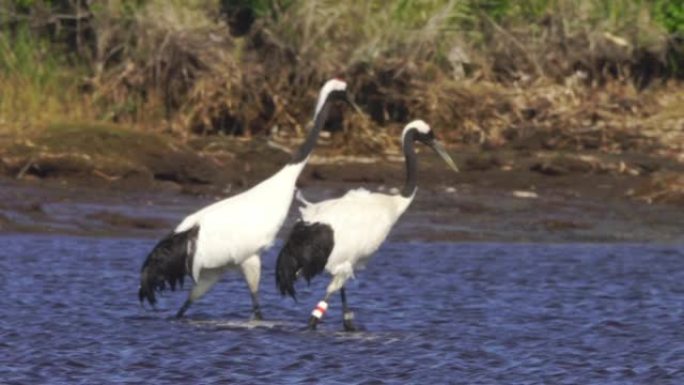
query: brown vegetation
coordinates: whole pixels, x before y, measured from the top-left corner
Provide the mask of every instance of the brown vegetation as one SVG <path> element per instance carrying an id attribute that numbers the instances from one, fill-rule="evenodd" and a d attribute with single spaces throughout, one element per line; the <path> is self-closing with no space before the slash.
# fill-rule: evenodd
<path id="1" fill-rule="evenodd" d="M 580 151 L 614 154 L 639 152 L 681 161 L 684 150 L 684 92 L 679 81 L 683 68 L 670 64 L 682 59 L 682 37 L 656 21 L 657 9 L 641 2 L 622 0 L 606 5 L 598 1 L 528 0 L 500 12 L 479 1 L 429 1 L 269 2 L 269 11 L 259 14 L 215 0 L 171 1 L 33 1 L 3 5 L 1 50 L 3 69 L 0 73 L 0 130 L 18 137 L 3 153 L 3 168 L 14 175 L 48 175 L 56 166 L 114 177 L 139 173 L 163 180 L 169 172 L 168 152 L 187 151 L 185 164 L 208 164 L 222 159 L 193 153 L 197 137 L 216 134 L 267 138 L 288 145 L 305 131 L 318 86 L 329 76 L 345 76 L 367 117 L 337 112 L 327 128 L 333 132 L 333 154 L 360 155 L 396 152 L 396 136 L 403 122 L 419 117 L 429 121 L 449 144 L 471 145 L 484 150 L 512 150 L 528 153 L 555 151 L 570 153 L 541 160 L 531 169 L 550 175 L 566 172 L 596 172 L 606 167 L 582 160 L 573 153 Z M 54 121 L 114 122 L 144 132 L 170 133 L 181 141 L 149 135 L 149 143 L 124 147 L 131 159 L 114 156 L 118 136 L 91 123 L 73 126 L 74 132 L 55 128 Z M 202 171 L 189 166 L 168 179 L 183 183 L 212 183 L 211 166 Z M 621 172 L 651 173 L 626 162 Z M 507 166 L 492 162 L 475 167 L 498 168 Z M 72 141 L 84 131 L 92 140 Z"/>
<path id="2" fill-rule="evenodd" d="M 52 2 L 28 1 L 28 12 L 18 5 L 4 7 L 5 17 L 3 62 L 11 66 L 4 74 L 20 74 L 29 62 L 61 55 L 52 72 L 65 72 L 60 59 L 84 65 L 80 78 L 77 66 L 60 81 L 76 86 L 66 90 L 86 105 L 78 112 L 93 119 L 138 124 L 184 133 L 269 134 L 275 129 L 300 134 L 310 114 L 311 101 L 322 81 L 334 75 L 346 75 L 371 121 L 354 121 L 356 133 L 377 132 L 377 127 L 391 127 L 417 115 L 454 132 L 452 138 L 469 142 L 504 141 L 504 131 L 518 127 L 524 119 L 548 120 L 551 125 L 574 128 L 573 120 L 588 104 L 611 113 L 638 118 L 655 113 L 639 108 L 649 102 L 637 91 L 678 74 L 679 68 L 667 68 L 668 61 L 680 54 L 677 35 L 671 35 L 653 19 L 655 10 L 637 2 L 621 1 L 606 8 L 589 2 L 527 0 L 521 3 L 528 11 L 502 8 L 503 16 L 477 2 L 430 1 L 410 6 L 402 2 L 352 2 L 337 5 L 319 1 L 296 3 L 269 1 L 274 10 L 258 17 L 213 0 L 173 1 L 146 0 L 134 5 L 115 0 L 97 2 L 66 0 Z M 57 43 L 21 55 L 18 46 L 24 26 L 29 25 L 25 44 L 33 44 L 45 35 Z"/>

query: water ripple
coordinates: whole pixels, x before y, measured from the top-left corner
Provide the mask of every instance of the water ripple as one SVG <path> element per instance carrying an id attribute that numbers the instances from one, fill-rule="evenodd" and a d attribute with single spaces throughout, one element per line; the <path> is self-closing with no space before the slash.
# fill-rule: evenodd
<path id="1" fill-rule="evenodd" d="M 343 333 L 338 298 L 331 301 L 331 310 L 318 332 L 304 330 L 308 313 L 323 292 L 328 279 L 316 279 L 309 289 L 303 284 L 299 303 L 280 298 L 273 284 L 274 250 L 265 256 L 261 297 L 267 321 L 248 321 L 250 301 L 243 283 L 237 274 L 228 276 L 217 288 L 190 309 L 188 319 L 177 321 L 171 317 L 186 295 L 178 293 L 164 295 L 156 312 L 138 306 L 136 295 L 138 268 L 154 240 L 20 235 L 3 237 L 0 258 L 4 296 L 0 299 L 0 350 L 9 353 L 0 355 L 3 383 L 89 384 L 94 383 L 262 383 L 393 384 L 397 383 L 518 384 L 684 384 L 683 312 L 684 286 L 684 248 L 670 245 L 563 245 L 408 243 L 387 245 L 348 288 L 349 300 L 364 331 Z"/>

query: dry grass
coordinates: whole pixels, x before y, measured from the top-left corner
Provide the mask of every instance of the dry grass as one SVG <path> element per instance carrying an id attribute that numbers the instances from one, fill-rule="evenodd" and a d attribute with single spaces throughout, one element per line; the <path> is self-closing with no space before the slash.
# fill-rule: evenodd
<path id="1" fill-rule="evenodd" d="M 78 57 L 56 55 L 60 47 L 34 44 L 36 40 L 11 38 L 9 32 L 1 32 L 0 128 L 38 126 L 50 120 L 95 120 L 119 122 L 180 135 L 224 133 L 249 136 L 276 133 L 297 136 L 305 131 L 318 88 L 329 76 L 344 75 L 370 119 L 346 114 L 338 142 L 342 152 L 362 153 L 394 150 L 398 130 L 407 120 L 420 117 L 432 123 L 449 142 L 473 143 L 493 147 L 507 145 L 622 151 L 639 146 L 656 146 L 673 151 L 683 117 L 667 87 L 659 86 L 643 92 L 639 88 L 662 75 L 668 53 L 668 36 L 645 2 L 622 0 L 613 3 L 563 0 L 527 0 L 510 5 L 499 14 L 476 0 L 368 1 L 335 2 L 327 0 L 293 2 L 276 14 L 258 19 L 246 37 L 232 37 L 219 12 L 219 0 L 166 1 L 150 0 L 135 6 L 122 0 L 105 0 L 86 10 L 93 14 L 78 31 L 92 31 L 76 41 Z M 83 66 L 66 65 L 77 61 Z"/>

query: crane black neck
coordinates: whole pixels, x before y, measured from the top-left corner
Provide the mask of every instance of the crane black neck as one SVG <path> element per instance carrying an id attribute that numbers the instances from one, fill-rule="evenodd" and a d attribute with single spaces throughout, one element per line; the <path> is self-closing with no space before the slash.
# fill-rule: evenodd
<path id="1" fill-rule="evenodd" d="M 314 125 L 308 134 L 304 142 L 297 150 L 293 156 L 292 160 L 288 163 L 293 164 L 297 164 L 305 161 L 311 153 L 316 143 L 321 130 L 323 127 L 328 116 L 330 107 L 330 103 L 326 101 L 319 112 L 315 117 Z"/>
<path id="2" fill-rule="evenodd" d="M 414 141 L 416 130 L 411 128 L 405 135 L 403 139 L 403 149 L 406 165 L 406 177 L 405 184 L 401 192 L 401 195 L 406 198 L 410 198 L 415 193 L 417 186 L 417 159 L 414 147 Z"/>

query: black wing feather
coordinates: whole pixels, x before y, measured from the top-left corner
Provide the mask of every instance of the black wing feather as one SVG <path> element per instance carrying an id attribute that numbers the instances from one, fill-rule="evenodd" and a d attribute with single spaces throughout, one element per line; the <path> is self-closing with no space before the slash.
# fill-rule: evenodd
<path id="1" fill-rule="evenodd" d="M 193 259 L 197 237 L 199 230 L 199 226 L 195 226 L 183 232 L 169 234 L 160 241 L 158 243 L 148 255 L 141 269 L 141 279 L 139 293 L 139 299 L 142 303 L 145 299 L 153 306 L 156 302 L 155 292 L 165 290 L 167 285 L 174 291 L 177 285 L 183 286 L 185 275 L 191 272 Z"/>
<path id="2" fill-rule="evenodd" d="M 299 220 L 295 225 L 277 259 L 276 272 L 276 284 L 282 295 L 289 295 L 293 298 L 297 298 L 294 284 L 301 273 L 308 282 L 315 276 L 323 271 L 334 245 L 333 229 L 328 225 L 320 223 L 307 223 Z"/>

